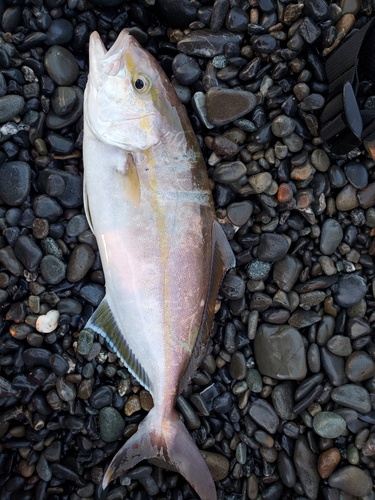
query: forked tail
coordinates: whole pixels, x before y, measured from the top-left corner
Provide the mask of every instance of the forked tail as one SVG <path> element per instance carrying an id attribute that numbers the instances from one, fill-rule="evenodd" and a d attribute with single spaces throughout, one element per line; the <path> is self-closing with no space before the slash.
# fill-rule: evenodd
<path id="1" fill-rule="evenodd" d="M 140 424 L 137 432 L 130 437 L 111 462 L 104 476 L 102 484 L 104 490 L 111 480 L 115 479 L 144 459 L 161 458 L 175 467 L 182 476 L 190 483 L 202 500 L 216 500 L 217 496 L 215 486 L 211 474 L 198 449 L 175 411 L 166 419 L 162 420 L 155 407 L 154 407 Z"/>

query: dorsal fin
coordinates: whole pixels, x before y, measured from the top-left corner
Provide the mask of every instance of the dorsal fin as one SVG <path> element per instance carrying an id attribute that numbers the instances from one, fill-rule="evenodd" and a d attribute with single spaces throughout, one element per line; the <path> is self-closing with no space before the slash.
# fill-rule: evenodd
<path id="1" fill-rule="evenodd" d="M 122 361 L 133 375 L 134 375 L 145 388 L 150 391 L 150 380 L 143 367 L 135 357 L 123 334 L 119 328 L 111 310 L 105 297 L 89 320 L 84 329 L 90 329 L 104 337 L 109 345 L 114 349 Z"/>
<path id="2" fill-rule="evenodd" d="M 205 353 L 205 349 L 211 329 L 217 295 L 222 281 L 226 271 L 235 266 L 235 258 L 224 232 L 219 223 L 215 220 L 212 227 L 212 251 L 210 280 L 201 324 L 193 352 L 185 373 L 182 377 L 179 384 L 179 393 L 181 393 L 193 376 Z"/>

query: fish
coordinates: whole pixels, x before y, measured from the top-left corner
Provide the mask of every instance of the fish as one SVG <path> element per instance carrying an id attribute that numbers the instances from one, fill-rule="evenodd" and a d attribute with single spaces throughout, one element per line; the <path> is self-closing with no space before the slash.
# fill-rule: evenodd
<path id="1" fill-rule="evenodd" d="M 107 52 L 98 32 L 91 33 L 89 44 L 89 74 L 84 96 L 84 128 L 83 151 L 84 175 L 84 205 L 89 225 L 96 237 L 105 277 L 106 291 L 104 298 L 85 327 L 103 336 L 129 370 L 152 395 L 154 405 L 135 432 L 115 455 L 104 475 L 102 488 L 144 459 L 160 459 L 171 465 L 190 483 L 202 500 L 216 500 L 215 485 L 206 463 L 175 409 L 176 399 L 192 377 L 204 355 L 210 334 L 218 291 L 226 271 L 235 265 L 234 255 L 223 230 L 216 218 L 210 185 L 204 160 L 190 121 L 169 80 L 156 60 L 124 29 Z"/>

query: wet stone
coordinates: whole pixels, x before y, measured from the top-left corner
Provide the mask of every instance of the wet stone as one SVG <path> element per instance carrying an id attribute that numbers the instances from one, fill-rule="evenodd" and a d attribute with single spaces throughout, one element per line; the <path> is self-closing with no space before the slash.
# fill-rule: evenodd
<path id="1" fill-rule="evenodd" d="M 94 341 L 94 332 L 85 329 L 80 332 L 78 339 L 78 343 L 77 348 L 78 353 L 84 356 L 86 356 L 90 351 L 93 345 Z"/>
<path id="2" fill-rule="evenodd" d="M 255 401 L 250 405 L 249 412 L 250 417 L 261 427 L 271 434 L 275 433 L 278 427 L 279 423 L 279 418 L 275 411 L 269 403 L 262 399 L 258 399 L 260 400 Z"/>
<path id="3" fill-rule="evenodd" d="M 277 46 L 277 42 L 275 38 L 270 35 L 258 35 L 260 36 L 255 36 L 253 41 L 252 42 L 252 48 L 253 48 L 255 52 L 266 54 L 270 54 L 275 51 L 275 50 Z"/>
<path id="4" fill-rule="evenodd" d="M 57 116 L 62 116 L 72 111 L 77 100 L 77 96 L 73 88 L 64 86 L 60 86 L 56 88 L 56 89 L 51 99 L 51 103 L 53 110 Z"/>
<path id="5" fill-rule="evenodd" d="M 353 161 L 346 164 L 344 168 L 345 174 L 350 183 L 357 189 L 362 189 L 366 187 L 368 182 L 368 174 L 367 170 L 364 165 L 358 162 Z"/>
<path id="6" fill-rule="evenodd" d="M 350 408 L 362 413 L 368 413 L 371 409 L 370 397 L 368 393 L 365 388 L 355 384 L 345 384 L 334 388 L 331 393 L 331 397 L 333 401 L 345 407 Z"/>
<path id="7" fill-rule="evenodd" d="M 68 20 L 64 19 L 54 19 L 51 23 L 46 33 L 47 37 L 45 41 L 46 45 L 62 45 L 70 42 L 73 37 L 73 25 Z"/>
<path id="8" fill-rule="evenodd" d="M 295 127 L 295 123 L 293 119 L 289 117 L 284 115 L 280 115 L 273 120 L 272 125 L 272 133 L 277 137 L 284 137 L 288 136 L 293 132 L 294 132 Z"/>
<path id="9" fill-rule="evenodd" d="M 271 269 L 271 263 L 262 261 L 258 259 L 254 259 L 249 265 L 247 268 L 247 273 L 250 279 L 255 280 L 260 280 L 265 279 L 268 275 Z"/>
<path id="10" fill-rule="evenodd" d="M 40 265 L 40 270 L 43 278 L 47 283 L 52 284 L 57 284 L 61 282 L 65 278 L 66 272 L 66 264 L 56 257 L 52 255 L 47 255 L 42 258 Z"/>
<path id="11" fill-rule="evenodd" d="M 321 320 L 321 315 L 313 311 L 307 311 L 299 309 L 293 313 L 288 322 L 292 326 L 299 329 L 309 326 Z"/>
<path id="12" fill-rule="evenodd" d="M 341 455 L 339 449 L 334 447 L 327 450 L 322 453 L 321 454 L 318 459 L 318 471 L 320 476 L 324 479 L 329 477 L 340 462 L 341 460 Z"/>
<path id="13" fill-rule="evenodd" d="M 33 209 L 37 217 L 41 218 L 45 218 L 52 222 L 56 221 L 63 211 L 60 205 L 52 198 L 46 195 L 42 194 L 34 198 L 33 205 Z"/>
<path id="14" fill-rule="evenodd" d="M 245 201 L 241 202 L 238 202 L 230 204 L 227 209 L 227 215 L 231 222 L 235 225 L 240 226 L 244 225 L 248 221 L 252 214 L 253 210 L 253 203 L 250 201 Z"/>
<path id="15" fill-rule="evenodd" d="M 279 261 L 287 254 L 289 246 L 285 236 L 271 233 L 263 233 L 260 237 L 258 250 L 258 254 L 264 262 L 265 261 L 274 262 Z"/>
<path id="16" fill-rule="evenodd" d="M 370 378 L 375 375 L 375 364 L 370 355 L 363 351 L 356 351 L 351 354 L 346 361 L 345 370 L 346 375 L 350 381 L 355 382 L 361 382 Z"/>
<path id="17" fill-rule="evenodd" d="M 366 209 L 371 207 L 375 205 L 375 183 L 371 183 L 365 188 L 361 190 L 357 193 L 359 204 L 362 208 Z"/>
<path id="18" fill-rule="evenodd" d="M 320 244 L 320 251 L 325 255 L 330 255 L 335 252 L 336 249 L 341 242 L 343 238 L 343 231 L 340 224 L 335 219 L 331 218 L 325 220 L 322 227 L 321 231 Z"/>
<path id="19" fill-rule="evenodd" d="M 286 381 L 278 384 L 274 387 L 271 394 L 273 407 L 278 415 L 282 420 L 293 420 L 295 417 L 293 410 L 295 403 L 293 395 L 294 393 L 294 386 L 293 382 Z"/>
<path id="20" fill-rule="evenodd" d="M 352 348 L 350 338 L 342 335 L 336 335 L 329 339 L 327 343 L 327 348 L 334 354 L 338 356 L 342 356 L 344 357 L 349 356 L 352 352 Z"/>
<path id="21" fill-rule="evenodd" d="M 31 170 L 28 164 L 22 161 L 9 161 L 0 166 L 0 198 L 6 203 L 11 206 L 17 206 L 22 204 L 29 194 L 31 186 Z"/>
<path id="22" fill-rule="evenodd" d="M 234 7 L 229 10 L 226 19 L 225 26 L 228 31 L 235 33 L 242 32 L 246 31 L 249 21 L 249 17 L 247 13 L 243 9 L 239 7 Z"/>
<path id="23" fill-rule="evenodd" d="M 238 276 L 228 273 L 224 278 L 223 282 L 221 286 L 221 292 L 225 297 L 229 299 L 234 300 L 242 298 L 245 292 L 245 282 Z"/>
<path id="24" fill-rule="evenodd" d="M 38 266 L 41 259 L 43 255 L 41 250 L 31 238 L 24 235 L 20 235 L 17 239 L 16 243 L 14 247 L 14 252 L 16 256 L 25 267 L 27 269 L 32 272 L 37 271 Z"/>
<path id="25" fill-rule="evenodd" d="M 67 269 L 67 279 L 71 282 L 77 282 L 81 280 L 87 273 L 93 264 L 95 259 L 95 254 L 92 249 L 88 245 L 84 244 L 80 244 L 75 247 L 70 257 L 69 263 Z"/>
<path id="26" fill-rule="evenodd" d="M 235 120 L 252 111 L 256 105 L 256 98 L 254 94 L 250 92 L 242 90 L 215 88 L 210 88 L 206 95 L 206 103 L 208 120 L 215 125 L 225 125 Z"/>
<path id="27" fill-rule="evenodd" d="M 44 59 L 44 64 L 48 74 L 53 81 L 58 85 L 63 86 L 69 86 L 77 79 L 79 71 L 78 63 L 72 53 L 65 48 L 58 45 L 53 45 L 47 52 Z"/>
<path id="28" fill-rule="evenodd" d="M 371 330 L 371 328 L 369 324 L 364 320 L 363 319 L 354 317 L 355 318 L 350 318 L 346 325 L 346 333 L 350 339 L 354 340 L 363 336 L 370 334 Z"/>
<path id="29" fill-rule="evenodd" d="M 346 466 L 332 473 L 328 480 L 329 485 L 333 488 L 337 488 L 347 493 L 356 497 L 369 495 L 372 489 L 372 481 L 370 475 L 358 467 L 354 466 Z"/>
<path id="30" fill-rule="evenodd" d="M 337 303 L 338 304 L 343 307 L 349 308 L 360 302 L 366 294 L 367 290 L 366 284 L 364 279 L 361 276 L 354 274 L 341 275 L 338 282 L 337 290 L 334 295 L 334 298 Z"/>
<path id="31" fill-rule="evenodd" d="M 234 182 L 240 180 L 246 173 L 246 167 L 243 163 L 239 161 L 224 163 L 219 165 L 219 166 L 215 168 L 213 175 L 214 180 L 221 183 L 226 184 Z"/>
<path id="32" fill-rule="evenodd" d="M 184 54 L 178 54 L 173 60 L 172 67 L 173 73 L 179 84 L 184 85 L 190 85 L 196 81 L 201 75 L 201 70 L 198 64 L 195 59 Z"/>
<path id="33" fill-rule="evenodd" d="M 101 386 L 94 390 L 90 398 L 90 403 L 92 407 L 96 409 L 100 409 L 111 404 L 113 395 L 111 389 L 107 386 Z"/>
<path id="34" fill-rule="evenodd" d="M 344 419 L 340 416 L 332 412 L 326 411 L 321 411 L 314 417 L 313 422 L 313 427 L 316 433 L 320 436 L 326 438 L 334 439 L 341 435 L 345 431 L 346 427 L 346 423 Z"/>
<path id="35" fill-rule="evenodd" d="M 268 172 L 260 172 L 262 173 L 255 174 L 249 177 L 249 183 L 256 193 L 260 194 L 264 192 L 271 186 L 272 182 L 272 177 L 270 173 Z"/>
<path id="36" fill-rule="evenodd" d="M 68 402 L 74 400 L 76 396 L 76 390 L 75 385 L 71 382 L 66 382 L 63 378 L 59 378 L 56 383 L 56 386 L 57 392 L 60 398 L 64 401 Z"/>
<path id="37" fill-rule="evenodd" d="M 295 257 L 288 254 L 280 260 L 275 263 L 273 274 L 273 278 L 280 289 L 286 292 L 290 292 L 297 281 L 300 273 L 303 267 L 302 262 Z"/>
<path id="38" fill-rule="evenodd" d="M 10 120 L 19 114 L 23 110 L 25 102 L 22 96 L 16 95 L 5 95 L 0 98 L 0 123 L 4 123 Z"/>
<path id="39" fill-rule="evenodd" d="M 302 337 L 296 328 L 286 325 L 280 325 L 262 324 L 258 329 L 254 341 L 254 351 L 259 371 L 264 375 L 280 380 L 302 380 L 306 375 L 307 371 L 305 350 Z"/>
<path id="40" fill-rule="evenodd" d="M 201 453 L 213 477 L 214 481 L 220 481 L 228 476 L 229 468 L 230 464 L 226 457 L 222 455 L 217 453 L 213 453 L 205 450 L 200 450 L 200 454 Z"/>
<path id="41" fill-rule="evenodd" d="M 247 385 L 251 390 L 251 391 L 255 393 L 259 393 L 262 391 L 263 385 L 262 379 L 260 374 L 258 370 L 254 369 L 249 369 L 246 374 L 246 381 Z"/>
<path id="42" fill-rule="evenodd" d="M 311 449 L 305 436 L 300 436 L 297 440 L 295 445 L 293 459 L 297 472 L 300 481 L 305 494 L 310 499 L 314 499 L 318 498 L 319 485 L 320 479 L 317 469 L 317 456 Z"/>

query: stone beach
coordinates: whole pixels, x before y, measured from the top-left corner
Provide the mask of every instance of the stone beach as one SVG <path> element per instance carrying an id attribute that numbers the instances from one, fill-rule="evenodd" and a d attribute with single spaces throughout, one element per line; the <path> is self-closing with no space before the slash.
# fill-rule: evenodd
<path id="1" fill-rule="evenodd" d="M 218 500 L 375 500 L 375 343 L 372 335 L 375 317 L 375 163 L 362 146 L 346 157 L 332 154 L 320 136 L 320 117 L 329 93 L 324 63 L 330 53 L 375 15 L 375 0 L 105 0 L 4 0 L 0 9 L 0 500 L 92 500 L 99 497 L 101 480 L 112 458 L 153 406 L 152 396 L 139 384 L 101 337 L 83 327 L 105 295 L 105 281 L 96 241 L 83 212 L 82 105 L 88 70 L 88 42 L 91 31 L 97 30 L 108 49 L 124 27 L 160 62 L 187 111 L 205 158 L 219 220 L 236 257 L 236 267 L 225 276 L 217 300 L 216 314 L 206 355 L 189 385 L 178 398 L 175 406 L 207 463 L 217 485 Z M 111 484 L 102 498 L 144 500 L 151 497 L 176 500 L 196 498 L 194 490 L 173 468 L 163 469 L 158 461 L 143 462 Z M 370 82 L 359 73 L 358 103 L 361 109 L 371 109 L 375 100 L 375 82 Z"/>

